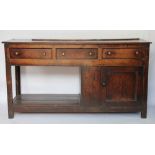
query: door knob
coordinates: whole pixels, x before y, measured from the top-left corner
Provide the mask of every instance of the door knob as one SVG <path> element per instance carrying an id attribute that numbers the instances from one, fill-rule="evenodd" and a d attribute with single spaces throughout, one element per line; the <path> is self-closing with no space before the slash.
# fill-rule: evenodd
<path id="1" fill-rule="evenodd" d="M 104 82 L 106 81 L 102 82 L 102 86 L 106 87 L 104 86 L 106 86 L 106 82 Z"/>

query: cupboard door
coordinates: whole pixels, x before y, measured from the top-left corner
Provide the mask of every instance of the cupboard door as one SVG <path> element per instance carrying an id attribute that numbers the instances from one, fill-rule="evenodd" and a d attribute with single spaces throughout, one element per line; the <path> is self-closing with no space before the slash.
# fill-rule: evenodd
<path id="1" fill-rule="evenodd" d="M 141 104 L 142 94 L 142 84 L 143 86 L 142 77 L 142 68 L 136 67 L 103 67 L 101 72 L 102 72 L 101 78 L 102 84 L 104 91 L 102 98 L 103 103 L 110 106 L 125 105 L 123 106 L 130 105 L 134 105 Z"/>

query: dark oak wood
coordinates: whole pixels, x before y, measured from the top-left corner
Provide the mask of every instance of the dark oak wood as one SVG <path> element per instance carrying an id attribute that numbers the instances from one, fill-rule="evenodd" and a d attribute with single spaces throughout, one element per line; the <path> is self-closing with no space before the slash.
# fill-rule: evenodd
<path id="1" fill-rule="evenodd" d="M 6 48 L 6 54 L 5 52 L 6 62 L 6 75 L 7 89 L 7 93 L 8 107 L 8 116 L 9 118 L 13 118 L 14 116 L 13 100 L 12 83 L 12 79 L 11 70 L 11 66 L 9 62 L 9 50 L 10 49 Z"/>
<path id="2" fill-rule="evenodd" d="M 56 50 L 57 54 L 57 59 L 97 59 L 98 57 L 98 49 L 87 49 L 89 48 L 82 49 L 78 48 L 80 49 L 76 48 L 72 49 L 68 48 L 69 49 L 62 48 L 60 49 L 58 49 Z"/>
<path id="3" fill-rule="evenodd" d="M 34 104 L 36 105 L 53 104 L 53 106 L 62 105 L 66 106 L 71 105 L 75 105 L 80 104 L 80 95 L 76 94 L 78 95 L 72 94 L 21 94 L 23 95 L 18 95 L 15 97 L 13 102 L 18 105 L 29 105 L 29 106 Z"/>
<path id="4" fill-rule="evenodd" d="M 77 94 L 78 95 L 71 94 L 65 95 L 67 94 L 25 94 L 21 95 L 17 95 L 14 99 L 13 104 L 14 102 L 14 111 L 17 112 L 27 112 L 25 113 L 32 112 L 37 112 L 35 113 L 42 112 L 56 112 L 54 113 L 65 112 L 69 113 L 78 112 L 76 113 L 82 112 L 80 113 L 88 112 L 92 113 L 101 112 L 107 112 L 107 110 L 109 110 L 108 112 L 127 112 L 131 111 L 132 112 L 137 112 L 140 110 L 140 106 L 137 105 L 137 106 L 124 107 L 123 111 L 121 107 L 104 107 L 100 105 L 96 106 L 97 105 L 88 105 L 90 106 L 85 105 L 81 106 L 80 100 L 81 96 Z"/>
<path id="5" fill-rule="evenodd" d="M 10 58 L 13 59 L 51 59 L 52 57 L 52 49 L 16 49 L 12 48 L 11 50 L 10 48 Z"/>
<path id="6" fill-rule="evenodd" d="M 103 89 L 102 91 L 101 78 L 101 67 L 82 67 L 82 72 L 81 76 L 82 75 L 81 79 L 82 85 L 81 83 L 82 99 L 83 104 L 88 106 L 93 105 L 102 105 L 102 101 L 100 97 L 102 96 L 99 96 L 103 94 L 102 93 Z"/>
<path id="7" fill-rule="evenodd" d="M 71 113 L 76 112 L 80 113 L 89 112 L 95 113 L 100 112 L 141 112 L 141 118 L 147 118 L 147 101 L 148 73 L 149 51 L 150 42 L 145 41 L 137 38 L 130 38 L 128 39 L 74 39 L 76 40 L 68 39 L 64 39 L 60 40 L 56 39 L 43 39 L 21 40 L 12 40 L 3 42 L 5 45 L 6 67 L 7 90 L 8 102 L 8 112 L 9 118 L 14 118 L 14 112 L 69 112 Z M 81 94 L 74 95 L 72 94 L 65 95 L 61 94 L 57 95 L 51 94 L 21 94 L 21 79 L 20 66 L 52 66 L 79 66 L 81 73 Z M 11 67 L 15 65 L 16 87 L 16 95 L 14 99 L 13 98 L 12 86 Z"/>
<path id="8" fill-rule="evenodd" d="M 101 78 L 103 89 L 105 89 L 104 102 L 107 106 L 112 106 L 125 105 L 127 106 L 141 104 L 142 100 L 141 98 L 142 94 L 142 81 L 143 77 L 142 75 L 143 73 L 142 68 L 136 67 L 103 67 L 101 73 L 102 71 L 102 80 Z"/>
<path id="9" fill-rule="evenodd" d="M 140 49 L 130 48 L 132 49 L 128 48 L 124 49 L 125 48 L 120 48 L 118 49 L 115 48 L 111 49 L 103 49 L 103 59 L 105 58 L 112 59 L 116 59 L 114 58 L 118 59 L 122 59 L 120 58 L 125 59 L 133 59 L 131 58 L 135 59 L 133 58 L 138 59 L 138 58 L 140 59 L 144 57 L 143 51 Z"/>
<path id="10" fill-rule="evenodd" d="M 15 66 L 15 72 L 16 86 L 16 95 L 20 95 L 21 93 L 21 75 L 19 74 L 21 74 L 20 70 L 20 66 Z"/>
<path id="11" fill-rule="evenodd" d="M 14 65 L 27 66 L 59 66 L 95 66 L 93 65 L 98 66 L 139 66 L 143 65 L 143 61 L 142 60 L 128 59 L 112 59 L 106 60 L 108 59 L 100 60 L 99 59 L 91 60 L 93 59 L 89 60 L 87 59 L 82 62 L 82 60 L 72 59 L 68 60 L 64 59 L 50 60 L 33 59 L 34 60 L 28 59 L 10 59 L 10 63 Z"/>

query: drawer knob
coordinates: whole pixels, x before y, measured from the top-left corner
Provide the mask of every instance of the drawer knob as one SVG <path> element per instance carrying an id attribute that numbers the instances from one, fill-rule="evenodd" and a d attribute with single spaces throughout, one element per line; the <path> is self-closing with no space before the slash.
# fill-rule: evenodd
<path id="1" fill-rule="evenodd" d="M 15 55 L 18 56 L 19 54 L 19 52 L 15 52 Z"/>
<path id="2" fill-rule="evenodd" d="M 64 54 L 66 53 L 62 52 L 62 56 L 66 55 Z"/>
<path id="3" fill-rule="evenodd" d="M 46 52 L 43 52 L 43 56 L 46 56 Z"/>
<path id="4" fill-rule="evenodd" d="M 107 55 L 111 55 L 112 54 L 111 51 L 107 51 L 106 53 Z"/>
<path id="5" fill-rule="evenodd" d="M 89 52 L 89 56 L 92 56 L 93 54 L 93 52 Z"/>
<path id="6" fill-rule="evenodd" d="M 135 55 L 139 55 L 139 51 L 134 52 L 137 54 Z"/>

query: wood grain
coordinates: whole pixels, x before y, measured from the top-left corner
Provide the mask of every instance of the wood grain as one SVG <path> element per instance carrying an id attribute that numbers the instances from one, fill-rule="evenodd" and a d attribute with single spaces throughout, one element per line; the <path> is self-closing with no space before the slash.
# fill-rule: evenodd
<path id="1" fill-rule="evenodd" d="M 76 112 L 80 113 L 93 112 L 91 113 L 114 112 L 140 112 L 142 118 L 147 118 L 147 97 L 149 58 L 149 52 L 150 42 L 139 39 L 128 39 L 109 39 L 73 40 L 42 39 L 24 40 L 16 40 L 4 41 L 5 46 L 6 68 L 7 89 L 8 105 L 8 114 L 9 118 L 14 118 L 14 112 L 67 112 L 72 113 Z M 79 66 L 81 73 L 81 94 L 70 94 L 66 95 L 62 94 L 57 95 L 51 94 L 22 94 L 21 89 L 21 79 L 20 66 Z M 16 96 L 13 100 L 11 67 L 15 65 L 16 87 Z"/>

